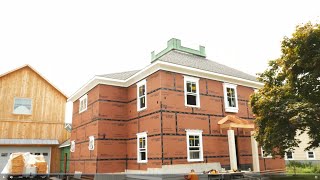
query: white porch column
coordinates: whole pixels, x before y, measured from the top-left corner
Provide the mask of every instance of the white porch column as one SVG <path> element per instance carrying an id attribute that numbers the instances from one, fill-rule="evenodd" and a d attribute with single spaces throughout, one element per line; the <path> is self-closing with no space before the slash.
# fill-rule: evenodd
<path id="1" fill-rule="evenodd" d="M 259 157 L 258 151 L 258 147 L 257 142 L 254 137 L 254 131 L 251 131 L 251 145 L 252 151 L 253 167 L 253 171 L 256 172 L 260 172 Z"/>
<path id="2" fill-rule="evenodd" d="M 237 157 L 236 152 L 235 139 L 234 130 L 229 130 L 227 131 L 228 135 L 228 139 L 229 151 L 230 164 L 231 170 L 235 169 L 239 169 L 237 167 Z"/>

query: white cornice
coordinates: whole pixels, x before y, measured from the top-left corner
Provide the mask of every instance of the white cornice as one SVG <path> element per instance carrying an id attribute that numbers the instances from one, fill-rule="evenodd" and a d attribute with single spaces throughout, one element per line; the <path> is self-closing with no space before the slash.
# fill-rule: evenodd
<path id="1" fill-rule="evenodd" d="M 82 95 L 86 93 L 99 84 L 111 85 L 115 86 L 124 87 L 128 87 L 133 84 L 145 78 L 150 75 L 159 70 L 164 70 L 179 73 L 186 75 L 210 79 L 230 83 L 250 87 L 255 88 L 259 88 L 263 86 L 263 83 L 248 80 L 231 76 L 216 73 L 212 72 L 184 66 L 166 62 L 156 61 L 143 69 L 129 78 L 125 80 L 120 80 L 108 78 L 97 76 L 94 77 L 88 82 L 67 99 L 73 102 L 80 98 Z"/>

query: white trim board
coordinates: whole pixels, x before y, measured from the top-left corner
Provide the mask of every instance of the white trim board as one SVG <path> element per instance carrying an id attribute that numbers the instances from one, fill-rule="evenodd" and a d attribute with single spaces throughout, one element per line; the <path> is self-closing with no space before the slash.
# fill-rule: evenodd
<path id="1" fill-rule="evenodd" d="M 192 76 L 214 80 L 220 81 L 243 86 L 255 88 L 261 88 L 263 85 L 263 83 L 248 80 L 236 77 L 220 74 L 212 72 L 189 67 L 161 61 L 156 61 L 143 69 L 137 73 L 125 80 L 120 80 L 95 76 L 68 98 L 68 101 L 75 101 L 99 84 L 111 85 L 115 86 L 124 87 L 128 87 L 138 82 L 159 70 L 163 70 L 182 74 Z"/>

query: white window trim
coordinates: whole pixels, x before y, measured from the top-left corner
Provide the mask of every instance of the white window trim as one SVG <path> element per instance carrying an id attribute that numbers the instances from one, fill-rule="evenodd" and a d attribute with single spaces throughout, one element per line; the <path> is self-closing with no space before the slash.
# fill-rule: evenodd
<path id="1" fill-rule="evenodd" d="M 79 99 L 79 114 L 87 110 L 88 102 L 88 95 L 87 94 L 83 96 Z M 86 100 L 86 107 L 85 108 L 81 110 L 80 107 L 81 109 L 81 102 L 83 101 Z"/>
<path id="2" fill-rule="evenodd" d="M 137 86 L 137 111 L 141 111 L 146 109 L 147 107 L 147 88 L 146 79 L 145 79 L 141 81 L 136 84 Z M 139 87 L 143 86 L 144 84 L 145 86 L 145 107 L 141 108 L 140 107 L 140 102 L 139 91 Z"/>
<path id="3" fill-rule="evenodd" d="M 31 98 L 26 98 L 18 97 L 14 97 L 13 108 L 13 109 L 12 113 L 16 115 L 32 115 L 33 105 L 32 101 L 34 100 Z M 16 99 L 30 99 L 31 101 L 31 108 L 30 113 L 15 113 L 14 108 Z"/>
<path id="4" fill-rule="evenodd" d="M 193 107 L 200 108 L 200 99 L 199 84 L 199 78 L 192 77 L 188 76 L 184 76 L 184 90 L 185 102 L 185 106 L 189 107 Z M 196 83 L 196 106 L 192 105 L 188 105 L 187 102 L 187 87 L 186 85 L 187 81 L 193 82 Z"/>
<path id="5" fill-rule="evenodd" d="M 263 150 L 264 151 L 262 147 L 261 148 L 261 157 L 264 158 L 272 158 L 272 155 L 268 154 L 267 156 L 264 156 Z"/>
<path id="6" fill-rule="evenodd" d="M 308 160 L 315 160 L 316 158 L 315 151 L 306 151 L 306 155 Z M 309 158 L 309 156 L 308 152 L 313 152 L 314 157 L 313 158 Z"/>
<path id="7" fill-rule="evenodd" d="M 290 159 L 288 159 L 287 154 L 286 152 L 285 154 L 285 160 L 290 160 L 294 160 L 294 154 L 295 153 L 291 152 L 292 154 L 292 158 Z"/>
<path id="8" fill-rule="evenodd" d="M 70 142 L 70 152 L 75 152 L 75 141 L 74 140 Z"/>
<path id="9" fill-rule="evenodd" d="M 95 143 L 94 142 L 94 136 L 89 136 L 89 143 L 88 148 L 90 151 L 94 150 Z"/>
<path id="10" fill-rule="evenodd" d="M 237 89 L 237 85 L 227 83 L 223 83 L 224 100 L 225 110 L 225 112 L 229 112 L 238 113 L 239 107 L 238 109 L 238 104 Z M 229 107 L 229 105 L 227 95 L 227 88 L 231 88 L 235 89 L 235 101 L 236 107 Z"/>
<path id="11" fill-rule="evenodd" d="M 137 162 L 140 163 L 147 163 L 148 161 L 148 149 L 147 136 L 147 132 L 143 132 L 135 134 L 137 135 Z M 145 147 L 146 151 L 145 149 L 146 155 L 146 160 L 140 160 L 139 144 L 139 138 L 143 138 L 144 136 L 145 140 Z"/>
<path id="12" fill-rule="evenodd" d="M 203 151 L 202 134 L 203 131 L 202 130 L 186 129 L 186 131 L 185 129 L 186 133 L 187 149 L 187 158 L 188 162 L 196 162 L 203 161 Z M 190 155 L 189 150 L 190 152 L 189 145 L 189 137 L 190 135 L 194 135 L 199 136 L 200 150 L 200 158 L 198 159 L 190 159 Z"/>

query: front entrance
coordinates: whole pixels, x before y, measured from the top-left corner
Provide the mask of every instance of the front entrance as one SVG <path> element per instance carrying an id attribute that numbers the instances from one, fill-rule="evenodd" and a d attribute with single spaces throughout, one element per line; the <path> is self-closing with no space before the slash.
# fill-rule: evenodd
<path id="1" fill-rule="evenodd" d="M 254 163 L 252 158 L 250 156 L 254 157 L 253 156 L 253 151 L 251 145 L 252 137 L 250 140 L 250 131 L 254 131 L 254 125 L 252 121 L 246 120 L 233 115 L 228 115 L 222 119 L 217 122 L 220 126 L 220 130 L 227 130 L 229 151 L 230 165 L 231 170 L 236 170 L 240 169 L 244 170 L 248 170 L 249 166 L 251 168 Z M 246 135 L 243 133 L 247 132 L 247 134 Z"/>

